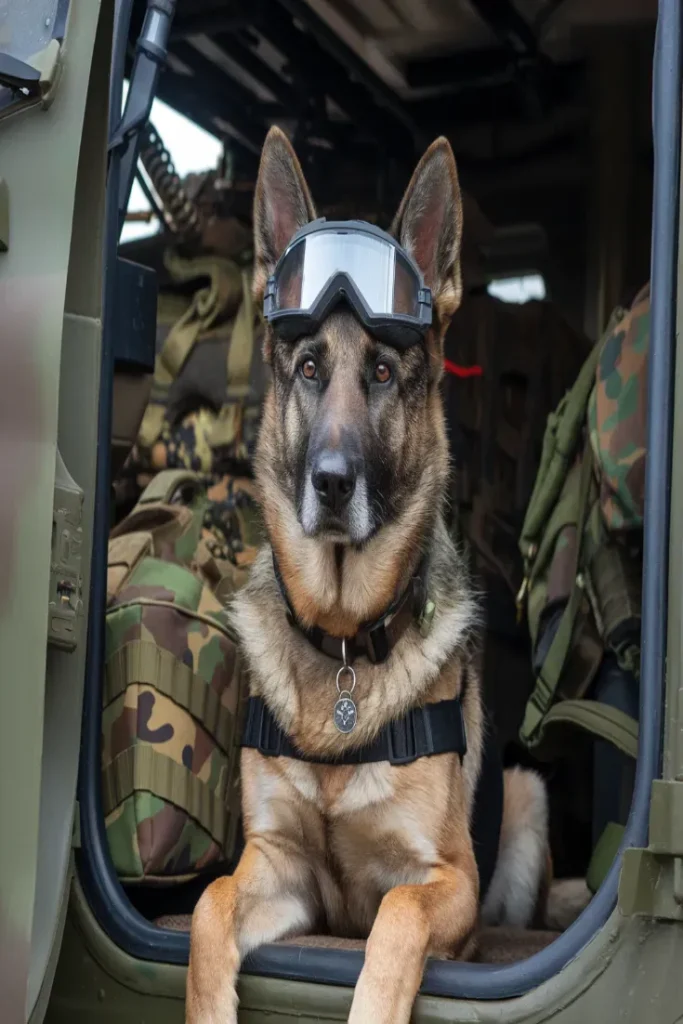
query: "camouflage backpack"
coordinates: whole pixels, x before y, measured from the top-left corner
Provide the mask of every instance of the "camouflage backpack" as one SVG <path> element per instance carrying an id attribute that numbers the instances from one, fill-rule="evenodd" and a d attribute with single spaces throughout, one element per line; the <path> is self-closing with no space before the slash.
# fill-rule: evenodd
<path id="1" fill-rule="evenodd" d="M 535 658 L 535 686 L 527 705 L 519 737 L 538 756 L 556 752 L 562 735 L 575 728 L 605 740 L 630 757 L 637 755 L 637 721 L 618 709 L 586 696 L 607 651 L 611 652 L 621 669 L 639 679 L 643 513 L 646 449 L 646 399 L 650 304 L 648 285 L 637 296 L 629 311 L 615 310 L 602 340 L 594 346 L 574 385 L 548 420 L 539 472 L 525 518 L 519 546 L 524 559 L 525 576 L 518 598 L 520 611 L 525 603 Z"/>
<path id="2" fill-rule="evenodd" d="M 206 493 L 194 473 L 166 471 L 154 478 L 132 513 L 112 531 L 109 547 L 103 725 L 102 782 L 107 835 L 115 870 L 125 881 L 187 879 L 208 866 L 230 859 L 234 851 L 239 811 L 236 723 L 242 688 L 239 650 L 224 607 L 226 598 L 243 584 L 261 535 L 250 481 L 224 480 Z"/>

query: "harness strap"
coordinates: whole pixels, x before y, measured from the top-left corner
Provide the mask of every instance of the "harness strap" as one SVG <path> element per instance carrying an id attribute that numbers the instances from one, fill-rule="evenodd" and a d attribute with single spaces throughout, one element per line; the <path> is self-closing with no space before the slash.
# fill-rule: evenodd
<path id="1" fill-rule="evenodd" d="M 467 751 L 466 733 L 460 697 L 412 709 L 403 717 L 384 726 L 374 741 L 362 747 L 347 750 L 337 756 L 305 755 L 287 736 L 261 698 L 251 696 L 248 701 L 241 746 L 256 749 L 263 755 L 269 757 L 285 757 L 313 763 L 346 766 L 386 761 L 393 765 L 409 764 L 420 758 L 456 752 L 462 760 Z"/>

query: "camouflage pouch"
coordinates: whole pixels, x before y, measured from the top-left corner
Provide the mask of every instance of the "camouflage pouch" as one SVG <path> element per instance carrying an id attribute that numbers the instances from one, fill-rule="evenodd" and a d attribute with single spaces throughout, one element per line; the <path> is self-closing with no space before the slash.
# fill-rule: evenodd
<path id="1" fill-rule="evenodd" d="M 603 346 L 597 368 L 595 385 L 589 401 L 588 422 L 591 443 L 600 471 L 600 501 L 605 524 L 610 532 L 619 534 L 642 529 L 645 491 L 645 482 L 648 368 L 647 363 L 650 328 L 650 292 L 648 284 L 638 295 L 628 313 Z"/>
<path id="2" fill-rule="evenodd" d="M 109 548 L 108 595 L 104 692 L 102 771 L 104 812 L 111 855 L 118 875 L 126 881 L 181 881 L 233 856 L 239 812 L 237 722 L 240 703 L 242 670 L 236 641 L 222 600 L 242 583 L 256 547 L 236 542 L 230 551 L 219 494 L 210 500 L 194 473 L 167 471 L 156 476 L 131 514 L 112 531 Z"/>

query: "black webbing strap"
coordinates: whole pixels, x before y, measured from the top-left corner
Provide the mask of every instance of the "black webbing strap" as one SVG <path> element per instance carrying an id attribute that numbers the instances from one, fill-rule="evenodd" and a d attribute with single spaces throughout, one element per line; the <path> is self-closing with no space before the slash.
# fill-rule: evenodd
<path id="1" fill-rule="evenodd" d="M 362 747 L 350 749 L 335 757 L 326 757 L 322 755 L 308 756 L 298 749 L 280 727 L 260 697 L 249 697 L 241 746 L 257 749 L 263 756 L 286 757 L 308 762 L 333 765 L 355 765 L 385 761 L 395 765 L 409 764 L 419 758 L 454 752 L 463 757 L 467 750 L 465 726 L 460 698 L 435 703 L 412 709 L 403 717 L 386 725 L 373 742 Z"/>

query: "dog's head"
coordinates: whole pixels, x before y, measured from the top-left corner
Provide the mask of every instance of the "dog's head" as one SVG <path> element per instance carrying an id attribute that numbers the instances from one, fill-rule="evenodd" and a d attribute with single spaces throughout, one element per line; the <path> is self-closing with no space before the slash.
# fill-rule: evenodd
<path id="1" fill-rule="evenodd" d="M 264 502 L 270 527 L 276 514 L 267 508 L 271 496 L 279 506 L 277 514 L 281 519 L 286 502 L 303 536 L 325 543 L 363 547 L 386 526 L 406 516 L 416 490 L 423 488 L 422 506 L 433 509 L 447 474 L 447 451 L 438 384 L 442 373 L 444 332 L 460 301 L 461 200 L 455 161 L 447 140 L 437 139 L 419 162 L 390 232 L 416 262 L 432 292 L 433 324 L 424 342 L 402 350 L 377 341 L 348 309 L 337 306 L 315 334 L 288 343 L 267 327 L 264 355 L 272 368 L 273 386 L 267 402 L 258 458 L 260 480 L 269 479 L 280 492 L 276 500 L 272 488 L 264 487 Z M 271 129 L 264 146 L 255 197 L 255 299 L 262 304 L 266 282 L 296 231 L 317 216 L 297 157 L 282 131 Z"/>

